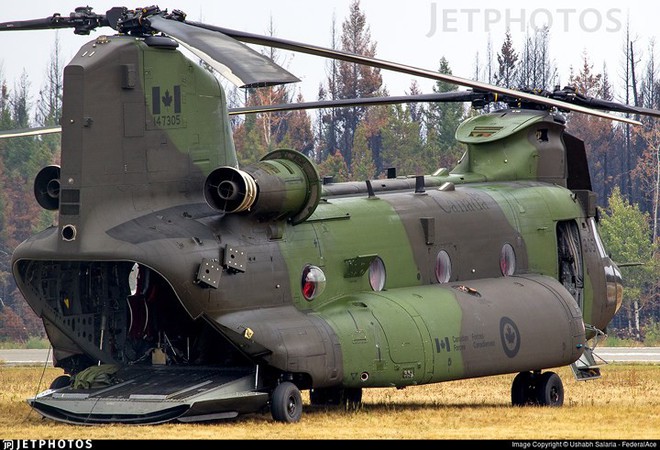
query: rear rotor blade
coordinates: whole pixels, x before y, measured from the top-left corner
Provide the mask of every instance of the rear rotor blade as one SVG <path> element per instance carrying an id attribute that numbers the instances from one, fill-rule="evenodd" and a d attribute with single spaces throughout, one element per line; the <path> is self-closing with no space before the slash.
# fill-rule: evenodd
<path id="1" fill-rule="evenodd" d="M 264 36 L 223 28 L 195 22 L 187 22 L 196 26 L 223 33 L 228 36 L 244 42 L 284 49 L 292 51 L 335 59 L 353 63 L 361 64 L 416 76 L 447 82 L 481 91 L 485 91 L 508 97 L 521 99 L 539 104 L 555 107 L 562 110 L 573 111 L 632 124 L 638 125 L 642 122 L 613 115 L 557 100 L 511 89 L 440 73 L 429 70 L 347 52 L 283 39 L 269 36 Z"/>
<path id="2" fill-rule="evenodd" d="M 21 137 L 50 134 L 57 133 L 61 132 L 61 127 L 57 126 L 58 127 L 41 127 L 25 129 L 21 129 L 4 131 L 0 131 L 0 141 L 1 139 Z"/>
<path id="3" fill-rule="evenodd" d="M 374 97 L 351 99 L 344 99 L 310 102 L 305 102 L 270 105 L 258 105 L 249 107 L 229 108 L 229 114 L 232 115 L 287 111 L 328 108 L 341 107 L 366 106 L 384 105 L 423 102 L 466 102 L 483 99 L 489 94 L 483 93 L 477 93 L 469 91 L 459 91 L 457 92 L 452 92 L 403 96 L 381 97 Z"/>
<path id="4" fill-rule="evenodd" d="M 217 31 L 211 31 L 203 27 L 165 18 L 160 15 L 155 15 L 148 18 L 149 23 L 153 29 L 160 31 L 173 38 L 208 64 L 233 83 L 240 87 L 260 87 L 301 81 L 300 80 L 263 55 L 244 44 Z"/>

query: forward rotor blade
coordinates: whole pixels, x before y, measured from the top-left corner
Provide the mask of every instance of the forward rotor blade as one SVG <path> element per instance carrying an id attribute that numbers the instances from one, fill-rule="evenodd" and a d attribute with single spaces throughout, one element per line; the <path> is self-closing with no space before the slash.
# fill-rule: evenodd
<path id="1" fill-rule="evenodd" d="M 190 51 L 203 60 L 230 81 L 240 87 L 261 87 L 301 81 L 299 79 L 273 62 L 273 61 L 244 44 L 219 32 L 209 30 L 199 26 L 165 18 L 159 15 L 147 17 L 152 29 L 160 31 L 173 38 Z"/>
<path id="2" fill-rule="evenodd" d="M 584 105 L 593 108 L 610 111 L 642 115 L 660 118 L 660 111 L 646 108 L 633 106 L 609 101 L 592 98 L 579 99 L 578 97 L 576 104 Z"/>
<path id="3" fill-rule="evenodd" d="M 343 107 L 385 105 L 424 102 L 466 102 L 484 98 L 488 94 L 467 91 L 452 92 L 414 95 L 408 96 L 375 97 L 352 99 L 344 99 L 310 102 L 305 102 L 270 105 L 259 105 L 250 107 L 230 108 L 228 114 L 233 115 L 287 111 Z"/>
<path id="4" fill-rule="evenodd" d="M 500 95 L 555 107 L 562 110 L 573 111 L 636 125 L 642 125 L 639 121 L 621 117 L 545 97 L 485 83 L 466 79 L 429 70 L 370 57 L 355 54 L 348 52 L 267 36 L 258 35 L 195 22 L 186 22 L 196 26 L 219 32 L 243 42 L 273 47 L 277 48 L 365 65 L 421 77 L 447 82 L 481 91 L 491 92 Z"/>
<path id="5" fill-rule="evenodd" d="M 35 128 L 23 129 L 4 131 L 0 131 L 0 139 L 41 135 L 57 133 L 61 133 L 61 127 L 57 126 L 58 127 L 39 127 Z"/>

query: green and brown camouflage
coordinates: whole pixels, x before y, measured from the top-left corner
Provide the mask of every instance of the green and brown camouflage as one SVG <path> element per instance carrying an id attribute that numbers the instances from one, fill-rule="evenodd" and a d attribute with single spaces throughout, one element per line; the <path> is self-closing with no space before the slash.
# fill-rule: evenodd
<path id="1" fill-rule="evenodd" d="M 169 37 L 102 36 L 82 47 L 65 70 L 61 168 L 45 168 L 34 187 L 39 204 L 58 210 L 58 223 L 25 241 L 14 252 L 12 265 L 19 288 L 44 325 L 54 350 L 54 364 L 73 376 L 96 364 L 120 365 L 116 383 L 86 390 L 56 386 L 29 401 L 42 415 L 70 422 L 147 422 L 208 420 L 257 411 L 269 403 L 296 401 L 296 389 L 312 389 L 313 403 L 370 387 L 411 385 L 516 372 L 530 377 L 514 404 L 533 401 L 530 389 L 561 389 L 541 375 L 541 370 L 575 363 L 584 353 L 589 338 L 605 328 L 621 303 L 621 278 L 598 238 L 593 195 L 585 174 L 584 145 L 566 133 L 560 117 L 548 111 L 516 110 L 478 116 L 461 124 L 455 136 L 467 149 L 456 168 L 431 175 L 322 185 L 313 163 L 294 150 L 279 150 L 248 167 L 238 169 L 222 86 L 207 70 L 183 57 Z"/>

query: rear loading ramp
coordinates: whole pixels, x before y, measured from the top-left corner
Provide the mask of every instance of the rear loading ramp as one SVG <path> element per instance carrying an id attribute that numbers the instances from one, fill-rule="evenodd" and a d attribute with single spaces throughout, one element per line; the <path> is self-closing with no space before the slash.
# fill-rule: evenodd
<path id="1" fill-rule="evenodd" d="M 28 400 L 29 404 L 42 415 L 55 420 L 78 424 L 122 423 L 153 424 L 176 420 L 190 422 L 231 418 L 244 413 L 256 412 L 266 406 L 269 398 L 268 393 L 258 391 L 257 372 L 255 368 L 178 367 L 128 366 L 117 371 L 114 384 L 86 389 L 78 389 L 71 387 L 45 391 Z"/>

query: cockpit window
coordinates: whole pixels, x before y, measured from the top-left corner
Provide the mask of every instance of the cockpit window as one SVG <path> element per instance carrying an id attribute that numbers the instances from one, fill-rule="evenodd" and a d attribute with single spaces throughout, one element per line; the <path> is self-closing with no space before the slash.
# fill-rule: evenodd
<path id="1" fill-rule="evenodd" d="M 594 218 L 589 218 L 588 221 L 595 239 L 599 254 L 603 258 L 608 256 L 605 250 L 604 245 L 601 239 L 597 229 L 596 223 Z"/>

